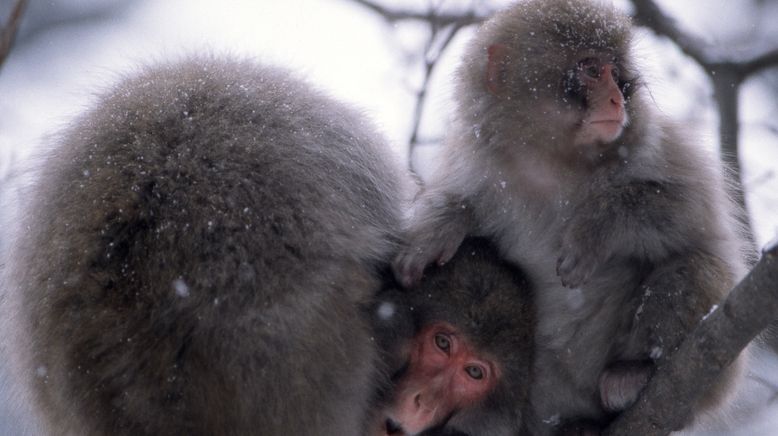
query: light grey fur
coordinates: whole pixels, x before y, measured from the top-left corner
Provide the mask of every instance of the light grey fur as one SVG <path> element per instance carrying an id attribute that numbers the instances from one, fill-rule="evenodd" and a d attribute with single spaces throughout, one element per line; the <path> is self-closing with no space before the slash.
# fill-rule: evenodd
<path id="1" fill-rule="evenodd" d="M 242 60 L 196 57 L 147 68 L 119 83 L 64 132 L 54 148 L 42 157 L 37 180 L 28 190 L 28 201 L 14 245 L 8 254 L 4 285 L 8 293 L 15 352 L 23 357 L 15 364 L 40 416 L 43 435 L 362 435 L 375 386 L 384 376 L 377 371 L 377 353 L 364 307 L 381 284 L 378 270 L 395 249 L 406 177 L 375 130 L 350 108 L 328 98 L 283 70 Z"/>
<path id="2" fill-rule="evenodd" d="M 723 297 L 746 270 L 747 251 L 719 162 L 679 133 L 680 129 L 652 112 L 630 53 L 631 21 L 611 7 L 580 0 L 529 0 L 518 3 L 485 23 L 468 47 L 457 75 L 456 119 L 441 155 L 444 161 L 415 202 L 407 231 L 408 246 L 394 263 L 398 276 L 408 283 L 429 262 L 446 260 L 467 233 L 492 237 L 505 257 L 525 270 L 536 293 L 538 320 L 529 430 L 542 436 L 559 430 L 562 424 L 580 418 L 602 421 L 607 417 L 599 401 L 598 380 L 609 365 L 622 360 L 654 360 L 666 357 L 688 330 Z M 614 54 L 625 77 L 630 76 L 633 93 L 627 97 L 626 110 L 630 123 L 616 142 L 577 148 L 572 145 L 576 116 L 582 109 L 566 98 L 562 84 L 566 70 L 591 53 Z M 496 42 L 508 48 L 504 80 L 508 95 L 495 95 L 486 89 L 487 48 Z M 699 409 L 707 409 L 721 401 L 738 373 L 737 366 Z"/>

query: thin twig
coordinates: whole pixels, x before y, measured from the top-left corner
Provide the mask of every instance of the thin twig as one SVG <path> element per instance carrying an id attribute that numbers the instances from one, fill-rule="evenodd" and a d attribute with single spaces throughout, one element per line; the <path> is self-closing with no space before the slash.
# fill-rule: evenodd
<path id="1" fill-rule="evenodd" d="M 18 29 L 21 22 L 22 15 L 27 3 L 27 0 L 17 0 L 17 1 L 12 11 L 8 22 L 0 32 L 0 67 L 3 64 L 10 52 Z"/>
<path id="2" fill-rule="evenodd" d="M 465 14 L 456 13 L 452 14 L 446 13 L 421 12 L 406 10 L 397 10 L 388 8 L 382 5 L 369 0 L 350 0 L 355 3 L 369 9 L 383 17 L 386 20 L 392 23 L 405 20 L 426 21 L 441 27 L 453 24 L 469 25 L 479 23 L 485 20 L 490 15 L 478 15 L 472 11 Z"/>
<path id="3" fill-rule="evenodd" d="M 778 66 L 778 47 L 761 55 L 756 58 L 745 62 L 740 65 L 741 76 L 746 77 L 759 71 L 766 68 Z"/>
<path id="4" fill-rule="evenodd" d="M 431 34 L 426 47 L 424 59 L 424 75 L 422 83 L 416 94 L 416 100 L 415 104 L 412 130 L 409 141 L 408 160 L 409 158 L 409 167 L 413 172 L 413 152 L 420 141 L 418 136 L 429 84 L 432 75 L 443 53 L 460 29 L 468 25 L 463 23 L 454 23 L 447 26 L 448 32 L 441 43 L 437 51 L 433 54 L 434 43 L 440 32 L 436 25 L 431 23 Z"/>

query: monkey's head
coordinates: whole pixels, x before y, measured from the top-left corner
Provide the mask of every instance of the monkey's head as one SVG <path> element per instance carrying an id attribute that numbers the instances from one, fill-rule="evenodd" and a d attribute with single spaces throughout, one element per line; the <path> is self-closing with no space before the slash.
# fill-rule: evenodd
<path id="1" fill-rule="evenodd" d="M 582 154 L 590 155 L 604 153 L 624 137 L 632 119 L 635 94 L 638 82 L 630 54 L 631 20 L 610 6 L 586 0 L 526 0 L 499 14 L 483 25 L 459 71 L 460 117 L 483 122 L 478 134 L 492 135 L 491 142 L 501 145 L 540 148 L 555 155 L 575 159 Z"/>
<path id="2" fill-rule="evenodd" d="M 523 406 L 526 402 L 530 367 L 532 359 L 534 324 L 534 312 L 528 287 L 520 274 L 501 260 L 495 250 L 483 240 L 470 239 L 464 242 L 457 255 L 445 266 L 429 268 L 419 286 L 407 291 L 409 309 L 414 321 L 415 333 L 403 349 L 404 361 L 394 378 L 395 386 L 390 404 L 383 413 L 380 434 L 387 435 L 444 434 L 514 434 L 520 427 Z"/>

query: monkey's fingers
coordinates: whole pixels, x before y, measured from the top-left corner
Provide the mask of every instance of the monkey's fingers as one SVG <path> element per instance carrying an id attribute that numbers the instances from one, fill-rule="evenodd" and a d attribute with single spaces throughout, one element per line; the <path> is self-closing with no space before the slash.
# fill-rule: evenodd
<path id="1" fill-rule="evenodd" d="M 556 272 L 564 287 L 573 288 L 578 285 L 578 281 L 573 275 L 577 262 L 574 256 L 564 254 L 557 259 Z"/>
<path id="2" fill-rule="evenodd" d="M 442 249 L 437 257 L 437 265 L 442 266 L 450 260 L 451 260 L 458 250 L 459 246 L 461 245 L 461 241 L 454 241 L 450 240 L 444 244 Z"/>
<path id="3" fill-rule="evenodd" d="M 424 259 L 424 251 L 421 249 L 409 249 L 398 256 L 393 264 L 393 270 L 397 281 L 405 288 L 411 288 L 421 280 L 427 262 Z"/>
<path id="4" fill-rule="evenodd" d="M 583 256 L 573 255 L 565 253 L 558 258 L 556 272 L 561 281 L 564 286 L 572 289 L 580 286 L 588 282 L 596 267 L 593 257 L 587 258 Z"/>

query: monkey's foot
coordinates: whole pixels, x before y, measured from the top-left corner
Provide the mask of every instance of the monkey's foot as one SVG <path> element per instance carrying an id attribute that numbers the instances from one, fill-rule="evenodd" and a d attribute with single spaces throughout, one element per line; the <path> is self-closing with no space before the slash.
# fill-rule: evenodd
<path id="1" fill-rule="evenodd" d="M 623 411 L 633 404 L 637 399 L 640 393 L 649 381 L 653 368 L 653 363 L 642 361 L 627 361 L 618 363 L 604 371 L 600 378 L 599 387 L 602 406 L 606 411 L 613 412 Z"/>

